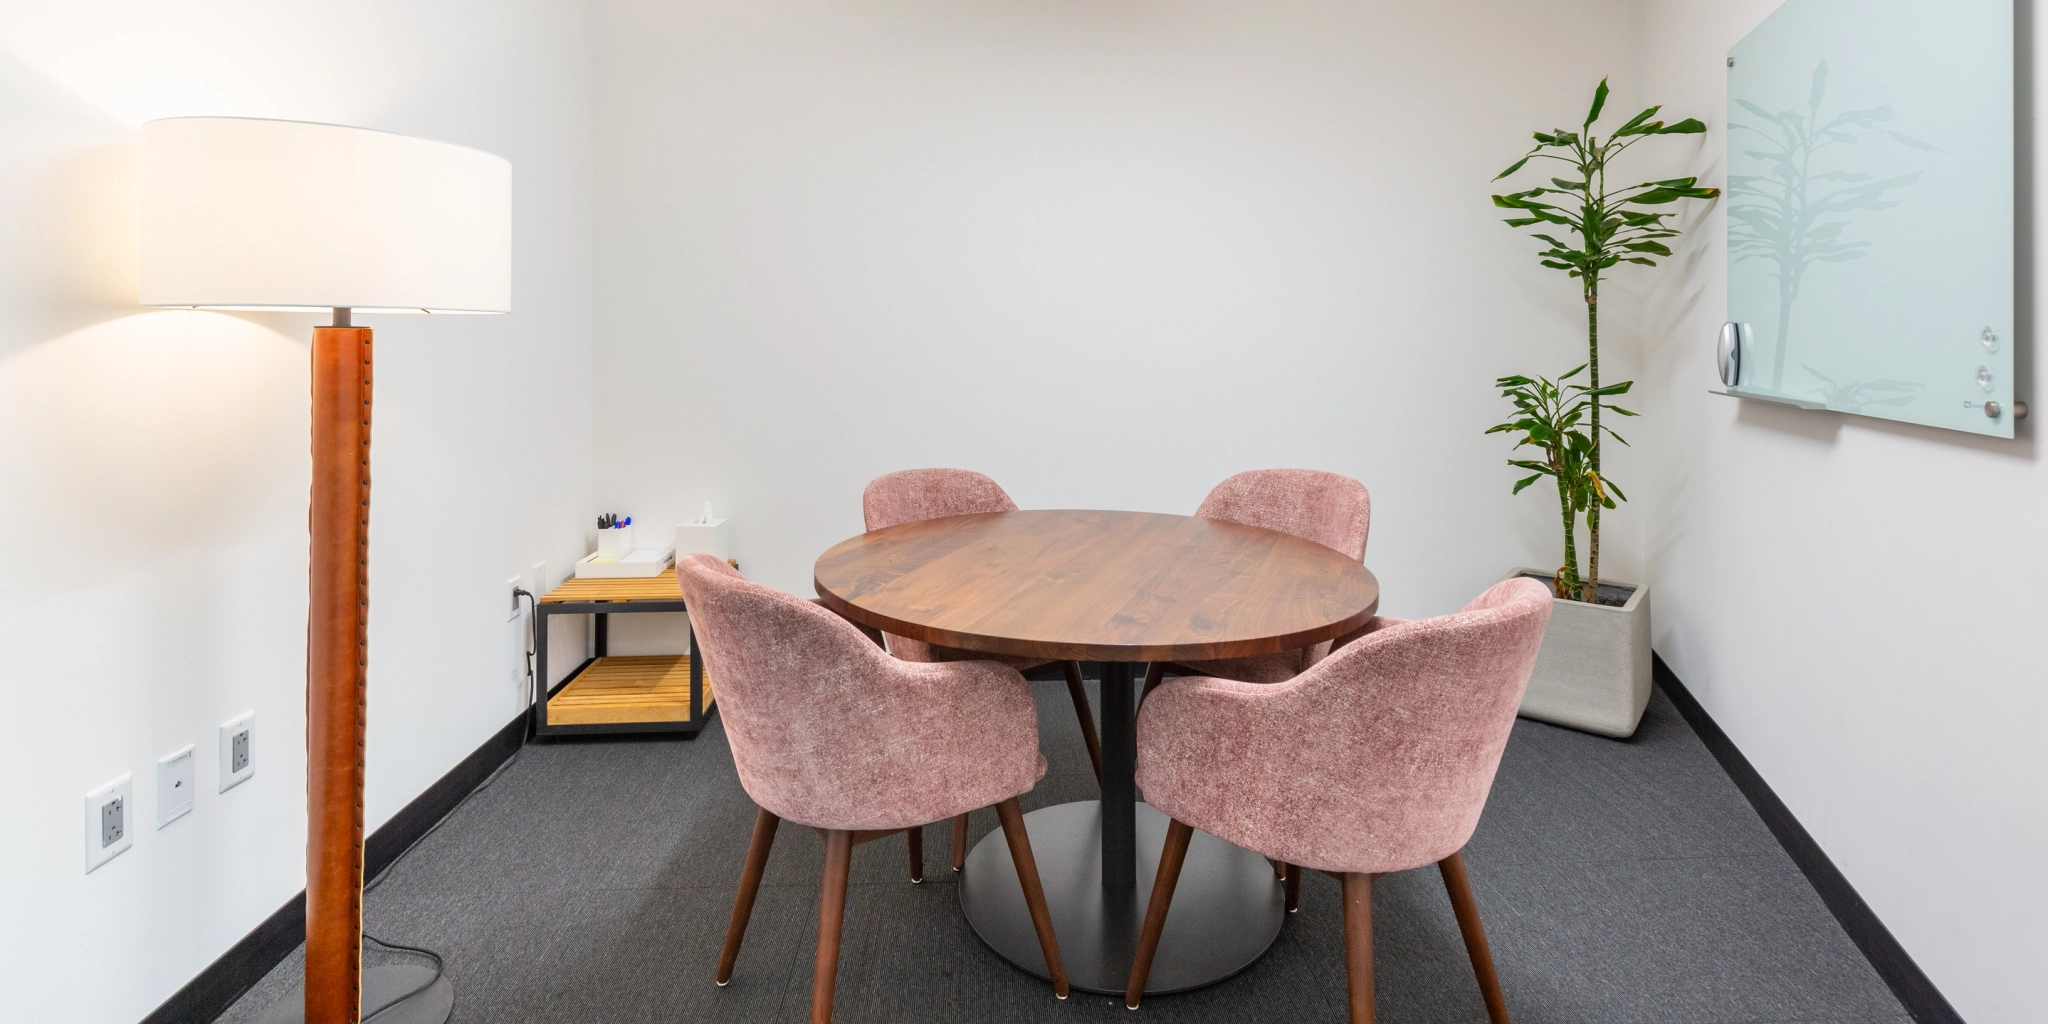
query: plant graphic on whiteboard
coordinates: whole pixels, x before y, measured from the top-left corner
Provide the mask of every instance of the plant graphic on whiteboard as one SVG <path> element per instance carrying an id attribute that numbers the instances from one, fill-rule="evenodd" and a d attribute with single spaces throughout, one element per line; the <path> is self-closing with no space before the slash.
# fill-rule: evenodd
<path id="1" fill-rule="evenodd" d="M 1884 179 L 1830 165 L 1836 149 L 1882 139 L 1914 149 L 1934 151 L 1936 147 L 1886 127 L 1895 115 L 1889 104 L 1847 111 L 1824 118 L 1822 107 L 1827 85 L 1828 65 L 1822 60 L 1813 73 L 1805 111 L 1785 110 L 1774 113 L 1758 103 L 1738 97 L 1735 102 L 1762 121 L 1728 124 L 1730 148 L 1746 140 L 1762 148 L 1741 150 L 1745 156 L 1768 165 L 1767 174 L 1730 175 L 1729 244 L 1732 261 L 1760 260 L 1775 264 L 1779 296 L 1777 333 L 1769 388 L 1782 391 L 1787 352 L 1791 346 L 1793 313 L 1807 271 L 1817 263 L 1840 263 L 1863 258 L 1872 243 L 1843 237 L 1859 214 L 1890 209 L 1900 203 L 1892 194 L 1917 182 L 1919 171 Z M 1881 404 L 1906 404 L 1913 397 L 1895 395 Z"/>

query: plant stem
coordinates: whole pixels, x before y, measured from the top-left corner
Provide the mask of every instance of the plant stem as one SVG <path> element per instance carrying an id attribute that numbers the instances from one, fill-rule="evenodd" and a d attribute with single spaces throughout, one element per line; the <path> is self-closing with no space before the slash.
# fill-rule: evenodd
<path id="1" fill-rule="evenodd" d="M 1572 502 L 1568 484 L 1564 475 L 1557 476 L 1565 540 L 1565 562 L 1555 575 L 1553 591 L 1557 597 L 1574 600 L 1579 589 L 1578 564 L 1575 540 L 1576 524 L 1576 513 Z"/>
<path id="2" fill-rule="evenodd" d="M 1583 585 L 1583 601 L 1592 602 L 1596 600 L 1599 575 L 1601 495 L 1596 491 L 1592 496 L 1587 513 L 1589 536 L 1587 577 Z M 1590 386 L 1597 391 L 1600 385 L 1598 334 L 1598 272 L 1585 275 L 1588 330 Z M 1600 398 L 1596 393 L 1591 399 L 1590 425 L 1591 435 L 1590 464 L 1596 478 L 1601 472 L 1601 455 Z M 1567 548 L 1573 541 L 1567 537 Z"/>

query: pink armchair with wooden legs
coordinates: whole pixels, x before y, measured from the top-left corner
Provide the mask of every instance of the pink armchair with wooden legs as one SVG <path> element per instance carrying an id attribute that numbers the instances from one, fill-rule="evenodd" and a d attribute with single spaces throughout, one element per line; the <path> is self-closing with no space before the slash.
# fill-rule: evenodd
<path id="1" fill-rule="evenodd" d="M 1018 802 L 1046 771 L 1037 746 L 1036 712 L 1030 687 L 1014 669 L 990 662 L 917 664 L 890 657 L 851 624 L 815 604 L 751 582 L 712 555 L 694 554 L 677 559 L 677 574 L 705 660 L 716 668 L 722 717 L 740 782 L 759 809 L 716 980 L 729 983 L 778 824 L 784 819 L 815 828 L 825 836 L 826 850 L 811 1015 L 814 1024 L 831 1020 L 851 851 L 859 843 L 907 831 L 917 878 L 922 826 L 991 805 L 998 813 L 1057 996 L 1066 998 L 1068 986 Z"/>
<path id="2" fill-rule="evenodd" d="M 977 472 L 960 469 L 933 468 L 897 471 L 873 479 L 862 494 L 865 528 L 869 533 L 903 523 L 960 515 L 1013 511 L 1019 507 L 992 478 Z M 1043 660 L 1010 657 L 935 646 L 916 640 L 885 633 L 887 649 L 901 659 L 915 662 L 996 661 L 1024 672 L 1051 662 Z M 1078 661 L 1061 662 L 1070 695 L 1095 774 L 1100 778 L 1100 745 Z M 957 872 L 964 866 L 968 820 L 963 814 L 953 821 L 951 868 Z"/>
<path id="3" fill-rule="evenodd" d="M 1139 714 L 1137 780 L 1148 802 L 1172 818 L 1128 986 L 1126 1005 L 1138 1006 L 1193 828 L 1288 864 L 1290 907 L 1298 897 L 1298 865 L 1319 869 L 1342 879 L 1351 1021 L 1372 1022 L 1371 882 L 1378 875 L 1436 863 L 1441 871 L 1492 1022 L 1506 1024 L 1507 1014 L 1460 854 L 1483 808 L 1551 613 L 1550 591 L 1535 580 L 1515 579 L 1493 586 L 1455 615 L 1387 625 L 1340 649 L 1291 681 L 1266 685 L 1202 678 L 1178 679 L 1160 686 Z"/>

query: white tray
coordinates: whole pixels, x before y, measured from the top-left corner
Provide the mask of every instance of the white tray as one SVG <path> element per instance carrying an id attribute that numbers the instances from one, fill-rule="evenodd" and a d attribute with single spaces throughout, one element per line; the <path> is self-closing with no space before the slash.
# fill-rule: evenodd
<path id="1" fill-rule="evenodd" d="M 633 551 L 622 559 L 600 562 L 596 553 L 589 555 L 575 563 L 574 574 L 576 578 L 652 578 L 664 572 L 674 562 L 674 550 L 669 549 L 644 549 Z"/>

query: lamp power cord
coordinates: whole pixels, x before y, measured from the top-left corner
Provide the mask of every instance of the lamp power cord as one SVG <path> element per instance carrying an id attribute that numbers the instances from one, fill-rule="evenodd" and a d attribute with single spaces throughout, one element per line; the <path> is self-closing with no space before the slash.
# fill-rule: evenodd
<path id="1" fill-rule="evenodd" d="M 383 940 L 365 931 L 362 939 L 384 949 L 425 957 L 432 962 L 432 974 L 423 984 L 364 1019 L 362 1024 L 373 1024 L 380 1017 L 430 988 L 445 975 L 445 962 L 441 955 L 429 949 Z M 448 812 L 363 887 L 366 896 L 382 884 L 393 868 L 479 794 L 490 786 L 519 759 L 516 753 L 501 764 Z M 527 684 L 527 708 L 536 699 L 534 630 L 537 619 L 537 603 L 533 594 L 523 588 L 514 588 L 514 599 L 524 598 L 529 604 L 528 630 L 524 650 L 524 667 Z"/>

